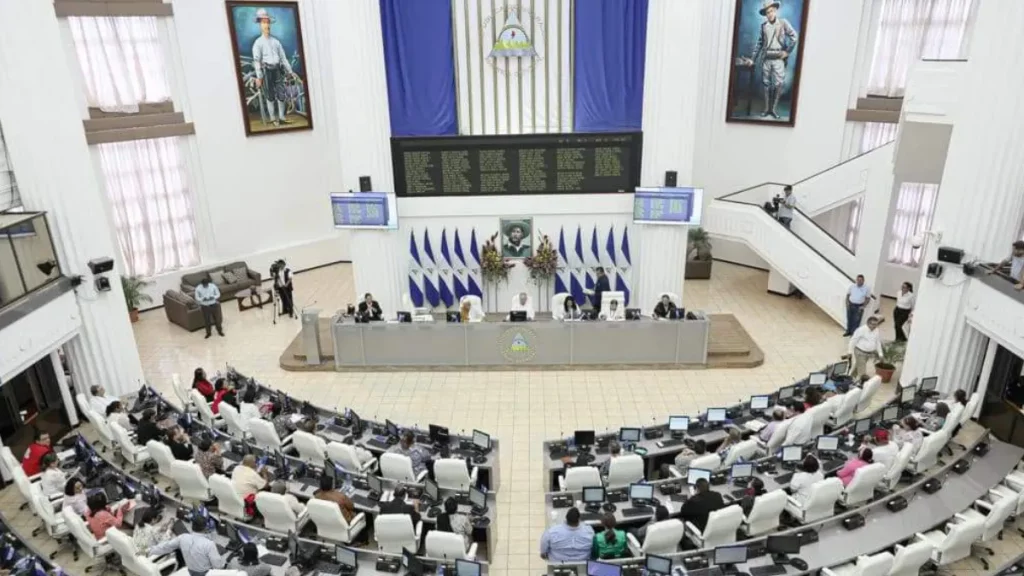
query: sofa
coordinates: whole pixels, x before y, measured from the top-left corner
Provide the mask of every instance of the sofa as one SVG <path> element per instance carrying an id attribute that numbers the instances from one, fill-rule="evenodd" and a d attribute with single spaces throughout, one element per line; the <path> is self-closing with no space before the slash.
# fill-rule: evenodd
<path id="1" fill-rule="evenodd" d="M 221 290 L 221 301 L 227 301 L 239 294 L 261 286 L 261 273 L 252 270 L 243 262 L 234 262 L 225 265 L 184 275 L 181 280 L 180 291 L 169 290 L 163 294 L 163 306 L 168 320 L 191 332 L 204 328 L 204 321 L 201 309 L 194 298 L 195 287 L 205 278 L 209 278 Z M 224 272 L 231 272 L 226 278 Z"/>

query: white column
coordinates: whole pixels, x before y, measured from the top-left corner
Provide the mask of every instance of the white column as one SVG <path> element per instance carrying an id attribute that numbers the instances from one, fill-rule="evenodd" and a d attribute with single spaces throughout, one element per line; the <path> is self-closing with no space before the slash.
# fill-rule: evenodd
<path id="1" fill-rule="evenodd" d="M 1024 52 L 1024 38 L 1018 32 L 1024 20 L 1024 3 L 1013 0 L 987 0 L 979 4 L 967 76 L 962 83 L 960 106 L 950 143 L 932 228 L 943 233 L 940 242 L 930 241 L 922 269 L 935 260 L 937 247 L 941 245 L 965 249 L 968 260 L 996 261 L 1006 257 L 1017 234 L 1024 207 L 1024 173 L 1019 160 L 1024 156 L 1024 109 L 1018 102 L 1024 91 L 1024 68 L 1019 61 L 1005 56 Z M 939 375 L 939 387 L 945 391 L 972 384 L 984 351 L 984 337 L 965 323 L 963 313 L 965 286 L 968 280 L 957 267 L 948 266 L 940 280 L 920 278 L 917 303 L 903 374 L 908 379 L 916 376 Z"/>
<path id="2" fill-rule="evenodd" d="M 317 9 L 325 18 L 330 49 L 328 54 L 333 72 L 333 93 L 338 121 L 338 136 L 344 189 L 359 190 L 359 175 L 371 176 L 375 191 L 394 192 L 390 142 L 390 123 L 379 3 L 375 0 L 318 0 Z M 351 233 L 351 254 L 357 295 L 372 292 L 389 317 L 401 306 L 401 268 L 405 262 L 398 231 L 355 231 Z"/>
<path id="3" fill-rule="evenodd" d="M 697 119 L 698 83 L 694 81 L 694 75 L 680 72 L 699 70 L 702 3 L 676 0 L 653 0 L 649 3 L 642 128 L 644 133 L 644 151 L 641 170 L 641 186 L 663 186 L 665 171 L 677 171 L 679 186 L 695 185 L 693 172 Z M 631 307 L 639 307 L 649 314 L 661 292 L 674 292 L 684 299 L 684 281 L 688 227 L 633 225 L 633 293 Z"/>
<path id="4" fill-rule="evenodd" d="M 112 394 L 124 394 L 138 386 L 144 377 L 117 272 L 109 274 L 112 291 L 96 293 L 86 262 L 97 257 L 115 257 L 117 252 L 101 188 L 85 138 L 75 87 L 52 3 L 43 1 L 0 0 L 0 97 L 0 117 L 25 208 L 47 211 L 58 255 L 65 275 L 85 275 L 85 281 L 77 290 L 83 322 L 81 336 L 68 343 L 67 350 L 78 383 L 84 388 L 101 383 Z"/>
<path id="5" fill-rule="evenodd" d="M 75 426 L 79 423 L 76 407 L 64 369 L 59 352 L 54 349 L 49 356 L 62 397 L 65 409 L 71 426 Z"/>

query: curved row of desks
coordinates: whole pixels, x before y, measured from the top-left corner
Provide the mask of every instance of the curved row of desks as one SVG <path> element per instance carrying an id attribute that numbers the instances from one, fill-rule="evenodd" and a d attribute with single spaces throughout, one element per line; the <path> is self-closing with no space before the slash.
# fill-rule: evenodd
<path id="1" fill-rule="evenodd" d="M 988 437 L 988 433 L 972 423 L 966 426 L 957 439 L 968 448 L 944 464 L 934 467 L 908 485 L 823 520 L 735 542 L 752 550 L 763 551 L 767 536 L 796 535 L 806 538 L 809 531 L 817 533 L 817 541 L 803 546 L 798 556 L 809 564 L 806 573 L 786 565 L 786 574 L 810 573 L 856 559 L 860 555 L 879 551 L 927 530 L 965 509 L 1003 479 L 1021 459 L 1024 450 Z M 545 442 L 545 467 L 551 476 L 546 481 L 545 509 L 548 525 L 562 522 L 567 508 L 554 508 L 553 500 L 560 495 L 557 478 L 566 469 L 558 451 L 551 453 L 551 447 L 561 445 L 562 439 Z M 662 447 L 657 444 L 665 438 L 637 442 L 637 447 L 646 448 L 645 458 L 648 479 L 660 463 L 672 460 L 685 446 Z M 655 497 L 670 510 L 671 516 L 678 516 L 681 504 L 673 501 L 671 496 L 661 493 L 661 486 L 680 483 L 678 478 L 649 481 L 655 488 Z M 621 512 L 629 503 L 619 504 L 614 514 L 620 527 L 639 526 L 652 519 L 652 515 L 626 516 Z M 583 563 L 548 563 L 548 574 L 564 576 L 574 573 L 585 576 Z M 696 557 L 710 558 L 713 549 L 683 551 L 670 555 L 677 566 Z M 737 486 L 728 483 L 712 485 L 712 489 L 721 492 L 727 504 L 738 504 Z M 710 429 L 691 436 L 692 440 L 703 439 L 710 445 L 723 440 L 727 433 L 721 429 Z M 764 481 L 767 491 L 786 487 L 789 483 L 776 481 L 776 474 L 754 473 Z M 886 502 L 901 496 L 909 501 L 908 508 L 895 513 L 887 511 Z M 852 532 L 843 527 L 843 520 L 858 514 L 865 518 L 866 524 Z M 635 557 L 609 561 L 623 565 L 626 573 L 642 565 L 643 559 Z M 921 486 L 930 479 L 940 479 L 945 487 L 933 494 L 927 494 Z M 765 555 L 737 567 L 741 569 L 770 565 L 772 557 Z M 964 474 L 951 474 L 952 466 L 961 458 L 972 462 L 970 469 Z M 971 449 L 982 443 L 990 443 L 990 451 L 982 458 L 975 457 Z M 749 405 L 741 404 L 730 408 L 731 412 L 749 417 Z M 855 455 L 855 447 L 841 443 L 842 460 Z M 608 454 L 599 454 L 587 466 L 598 466 L 608 458 Z M 884 404 L 869 415 L 877 426 Z M 831 433 L 842 437 L 853 422 Z M 840 463 L 822 471 L 835 473 Z M 794 385 L 803 387 L 808 384 L 805 378 Z M 579 493 L 572 493 L 574 502 L 580 501 Z M 589 518 L 589 523 L 597 525 L 598 521 Z M 973 436 L 973 441 L 965 440 L 965 436 Z"/>

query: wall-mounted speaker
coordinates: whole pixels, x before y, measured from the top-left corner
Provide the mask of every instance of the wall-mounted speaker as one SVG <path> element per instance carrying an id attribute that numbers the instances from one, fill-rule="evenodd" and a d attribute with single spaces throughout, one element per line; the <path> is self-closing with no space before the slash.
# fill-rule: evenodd
<path id="1" fill-rule="evenodd" d="M 665 174 L 664 187 L 677 187 L 677 171 L 666 171 Z"/>
<path id="2" fill-rule="evenodd" d="M 367 192 L 372 191 L 372 185 L 370 176 L 359 176 L 359 182 L 360 192 Z"/>
<path id="3" fill-rule="evenodd" d="M 960 264 L 962 261 L 965 253 L 964 250 L 950 247 L 939 247 L 937 257 L 939 261 L 954 264 Z"/>

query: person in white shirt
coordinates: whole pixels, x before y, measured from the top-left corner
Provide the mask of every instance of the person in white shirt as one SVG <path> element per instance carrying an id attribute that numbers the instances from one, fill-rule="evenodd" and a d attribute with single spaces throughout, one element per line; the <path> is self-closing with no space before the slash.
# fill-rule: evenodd
<path id="1" fill-rule="evenodd" d="M 814 423 L 813 414 L 802 404 L 798 404 L 793 407 L 799 414 L 794 419 L 787 429 L 785 439 L 782 445 L 802 445 L 806 444 L 812 440 L 813 425 Z"/>
<path id="2" fill-rule="evenodd" d="M 865 325 L 857 328 L 850 340 L 848 350 L 854 361 L 854 367 L 851 377 L 866 374 L 866 368 L 868 360 L 874 358 L 881 359 L 883 355 L 881 334 L 878 329 L 879 321 L 877 317 L 873 316 L 868 318 Z"/>
<path id="3" fill-rule="evenodd" d="M 116 423 L 126 431 L 131 432 L 133 428 L 129 419 L 120 401 L 114 401 L 107 406 L 105 414 L 107 418 L 108 423 Z"/>
<path id="4" fill-rule="evenodd" d="M 1015 289 L 1020 290 L 1024 289 L 1024 241 L 1018 240 L 1013 243 L 1011 256 L 1003 260 L 993 269 L 987 273 L 991 275 L 1009 264 L 1010 267 L 1009 275 L 1014 284 Z"/>
<path id="5" fill-rule="evenodd" d="M 239 414 L 242 422 L 247 424 L 252 419 L 260 419 L 262 416 L 256 403 L 257 395 L 255 386 L 250 386 L 246 388 L 239 406 Z"/>
<path id="6" fill-rule="evenodd" d="M 846 297 L 847 313 L 847 325 L 843 336 L 849 337 L 860 325 L 863 315 L 864 308 L 875 298 L 871 291 L 870 286 L 866 284 L 864 275 L 858 275 L 854 283 L 848 289 Z"/>
<path id="7" fill-rule="evenodd" d="M 282 481 L 277 481 L 272 484 L 270 488 L 271 492 L 282 495 L 293 512 L 297 516 L 301 516 L 306 510 L 306 506 L 300 503 L 294 495 L 288 493 L 286 483 Z"/>
<path id="8" fill-rule="evenodd" d="M 607 310 L 602 310 L 599 314 L 599 319 L 609 321 L 624 321 L 624 313 L 617 300 L 612 299 L 610 302 Z"/>
<path id="9" fill-rule="evenodd" d="M 820 465 L 817 459 L 811 455 L 807 455 L 803 461 L 799 471 L 794 474 L 788 489 L 792 498 L 803 505 L 810 495 L 810 490 L 813 485 L 824 480 L 824 476 L 820 469 Z"/>
<path id="10" fill-rule="evenodd" d="M 514 300 L 512 305 L 511 312 L 517 312 L 521 311 L 526 312 L 527 319 L 531 321 L 534 320 L 534 309 L 531 298 L 529 296 L 526 292 L 520 292 Z"/>
<path id="11" fill-rule="evenodd" d="M 920 428 L 920 424 L 914 416 L 907 416 L 900 422 L 902 424 L 893 426 L 893 433 L 896 444 L 901 448 L 908 443 L 912 446 L 911 459 L 919 451 L 923 443 L 923 434 Z"/>
<path id="12" fill-rule="evenodd" d="M 101 417 L 106 415 L 107 406 L 113 402 L 119 400 L 115 397 L 107 396 L 103 386 L 95 385 L 90 387 L 91 397 L 89 401 L 90 403 L 90 407 Z"/>
<path id="13" fill-rule="evenodd" d="M 860 448 L 871 448 L 873 455 L 873 461 L 884 465 L 887 472 L 897 457 L 900 449 L 896 444 L 889 441 L 889 432 L 883 429 L 879 429 L 875 431 L 873 438 L 868 436 L 867 441 Z"/>
<path id="14" fill-rule="evenodd" d="M 896 305 L 893 312 L 893 316 L 895 332 L 895 340 L 898 342 L 906 342 L 907 336 L 903 329 L 904 325 L 909 319 L 915 303 L 915 295 L 913 291 L 913 285 L 909 282 L 904 282 L 901 286 L 900 292 L 897 296 Z"/>
<path id="15" fill-rule="evenodd" d="M 242 462 L 233 469 L 231 477 L 232 484 L 236 492 L 243 500 L 249 496 L 254 494 L 266 487 L 268 481 L 265 472 L 262 474 L 256 471 L 256 457 L 250 454 L 243 457 Z"/>
<path id="16" fill-rule="evenodd" d="M 205 277 L 195 289 L 194 298 L 200 306 L 203 315 L 205 327 L 205 338 L 210 338 L 211 334 L 211 327 L 215 326 L 219 335 L 223 337 L 224 335 L 222 327 L 222 313 L 220 305 L 221 292 L 217 286 L 210 281 L 209 277 Z"/>
<path id="17" fill-rule="evenodd" d="M 44 495 L 48 497 L 61 494 L 64 491 L 67 480 L 66 474 L 59 468 L 59 460 L 55 454 L 51 452 L 42 456 L 41 463 L 42 472 L 40 479 L 40 486 Z"/>
<path id="18" fill-rule="evenodd" d="M 791 227 L 791 223 L 793 216 L 793 211 L 796 205 L 796 199 L 792 194 L 792 186 L 788 185 L 783 188 L 784 195 L 778 205 L 777 209 L 776 218 L 782 225 L 788 229 Z"/>

